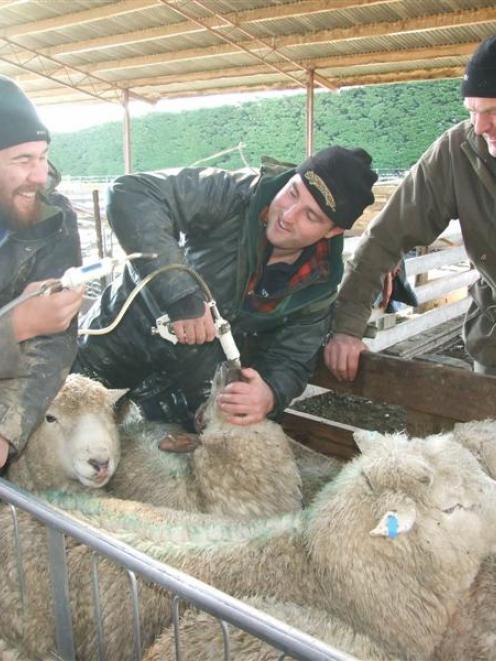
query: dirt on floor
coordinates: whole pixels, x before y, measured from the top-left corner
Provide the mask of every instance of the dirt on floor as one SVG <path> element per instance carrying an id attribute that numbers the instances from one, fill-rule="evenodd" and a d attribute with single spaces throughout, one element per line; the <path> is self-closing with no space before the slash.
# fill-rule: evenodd
<path id="1" fill-rule="evenodd" d="M 361 428 L 387 433 L 404 430 L 406 426 L 406 410 L 400 406 L 378 403 L 361 397 L 328 391 L 322 394 L 297 401 L 292 403 L 291 408 L 341 423 Z M 471 360 L 465 350 L 462 337 L 458 337 L 447 346 L 440 347 L 436 353 L 427 354 L 423 359 L 441 362 L 450 366 L 471 369 Z"/>
<path id="2" fill-rule="evenodd" d="M 384 433 L 404 430 L 406 426 L 406 410 L 396 405 L 379 404 L 365 398 L 351 395 L 346 395 L 329 391 L 329 392 L 292 403 L 291 408 L 327 419 L 365 429 L 377 431 Z"/>

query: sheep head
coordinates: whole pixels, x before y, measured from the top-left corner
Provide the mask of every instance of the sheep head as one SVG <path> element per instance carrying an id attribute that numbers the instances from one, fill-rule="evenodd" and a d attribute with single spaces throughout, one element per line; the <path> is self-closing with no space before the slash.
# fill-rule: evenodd
<path id="1" fill-rule="evenodd" d="M 480 421 L 473 421 L 455 424 L 453 431 L 454 438 L 468 449 L 476 457 L 487 474 L 494 479 L 496 479 L 496 421 L 488 419 Z"/>
<path id="2" fill-rule="evenodd" d="M 106 484 L 114 473 L 120 458 L 120 445 L 113 407 L 116 402 L 126 391 L 122 390 L 109 390 L 99 383 L 83 376 L 74 374 L 68 376 L 65 383 L 49 407 L 42 422 L 33 434 L 20 458 L 9 470 L 9 478 L 22 484 L 27 469 L 31 488 L 65 488 L 75 481 L 88 488 L 100 488 Z M 18 475 L 24 475 L 20 480 L 16 479 Z"/>
<path id="3" fill-rule="evenodd" d="M 449 616 L 473 581 L 485 556 L 496 548 L 496 482 L 485 473 L 473 455 L 449 434 L 409 440 L 402 434 L 362 436 L 356 439 L 363 453 L 341 471 L 339 476 L 322 491 L 310 512 L 307 540 L 310 552 L 320 573 L 326 576 L 332 586 L 332 600 L 340 604 L 340 613 L 346 612 L 351 624 L 362 623 L 368 635 L 377 635 L 378 628 L 390 643 L 389 653 L 409 655 L 409 650 L 417 650 L 417 658 L 427 657 L 433 650 L 421 647 L 440 640 L 449 621 Z M 418 620 L 411 613 L 419 613 Z"/>
<path id="4" fill-rule="evenodd" d="M 198 431 L 201 431 L 215 420 L 223 420 L 224 417 L 217 405 L 217 396 L 228 384 L 237 381 L 243 381 L 242 373 L 240 368 L 232 365 L 227 361 L 223 361 L 217 368 L 213 378 L 210 394 L 207 400 L 200 408 L 195 417 L 195 425 Z"/>

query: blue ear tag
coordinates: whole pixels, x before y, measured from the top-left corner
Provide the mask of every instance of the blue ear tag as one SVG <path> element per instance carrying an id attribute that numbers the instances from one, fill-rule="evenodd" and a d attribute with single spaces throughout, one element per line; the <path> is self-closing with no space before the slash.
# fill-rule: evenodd
<path id="1" fill-rule="evenodd" d="M 389 514 L 387 518 L 387 534 L 390 539 L 394 539 L 398 536 L 399 532 L 398 520 L 395 515 Z"/>

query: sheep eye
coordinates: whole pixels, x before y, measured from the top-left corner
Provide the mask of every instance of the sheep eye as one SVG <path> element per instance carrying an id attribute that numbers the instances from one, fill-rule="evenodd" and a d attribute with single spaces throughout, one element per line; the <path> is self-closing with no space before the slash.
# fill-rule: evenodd
<path id="1" fill-rule="evenodd" d="M 50 414 L 47 414 L 45 417 L 46 422 L 51 423 L 58 421 L 56 420 L 58 419 L 54 416 Z"/>
<path id="2" fill-rule="evenodd" d="M 451 507 L 442 510 L 442 511 L 447 514 L 451 514 L 458 509 L 463 509 L 463 506 L 460 504 L 456 504 Z"/>

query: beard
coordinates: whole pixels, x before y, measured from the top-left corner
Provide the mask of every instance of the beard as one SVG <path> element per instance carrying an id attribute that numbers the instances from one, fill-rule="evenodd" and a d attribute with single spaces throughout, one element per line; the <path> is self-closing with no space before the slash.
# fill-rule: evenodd
<path id="1" fill-rule="evenodd" d="M 27 229 L 40 220 L 41 211 L 41 201 L 39 195 L 41 189 L 37 187 L 36 189 L 30 188 L 17 188 L 7 200 L 3 198 L 0 189 L 0 222 L 7 228 L 12 231 L 17 231 Z M 26 199 L 25 203 L 20 205 L 16 203 L 17 196 L 24 192 L 34 192 L 37 194 L 30 200 Z"/>

